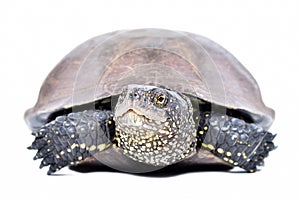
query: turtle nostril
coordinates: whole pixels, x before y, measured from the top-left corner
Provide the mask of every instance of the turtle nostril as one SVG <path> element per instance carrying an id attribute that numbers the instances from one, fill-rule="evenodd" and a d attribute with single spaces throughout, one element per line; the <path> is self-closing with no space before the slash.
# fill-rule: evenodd
<path id="1" fill-rule="evenodd" d="M 133 98 L 133 94 L 131 93 L 129 93 L 130 100 L 131 99 Z"/>
<path id="2" fill-rule="evenodd" d="M 137 100 L 141 97 L 140 96 L 137 91 L 134 91 L 129 93 L 129 98 L 132 100 Z"/>

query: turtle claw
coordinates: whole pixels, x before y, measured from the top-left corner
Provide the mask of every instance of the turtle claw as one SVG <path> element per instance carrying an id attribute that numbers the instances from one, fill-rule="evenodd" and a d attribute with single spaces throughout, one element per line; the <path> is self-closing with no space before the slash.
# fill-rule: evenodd
<path id="1" fill-rule="evenodd" d="M 70 113 L 69 115 L 56 118 L 55 120 L 45 125 L 39 130 L 31 134 L 35 136 L 35 140 L 31 143 L 33 144 L 27 148 L 33 150 L 38 150 L 33 159 L 42 159 L 40 166 L 40 168 L 47 166 L 49 167 L 48 175 L 60 170 L 61 169 L 66 166 L 75 164 L 88 157 L 93 153 L 104 149 L 97 149 L 97 146 L 103 144 L 109 144 L 109 139 L 105 136 L 111 133 L 110 130 L 114 130 L 113 124 L 111 123 L 112 117 L 110 111 L 86 111 L 82 112 L 76 113 L 77 118 L 74 117 L 74 113 Z M 88 123 L 90 129 L 86 133 L 81 130 L 84 125 L 88 127 Z M 104 119 L 97 117 L 99 113 L 105 115 Z M 92 151 L 89 147 L 96 148 Z"/>
<path id="2" fill-rule="evenodd" d="M 27 148 L 29 149 L 33 149 L 38 150 L 44 147 L 47 143 L 47 141 L 45 139 L 36 137 L 36 138 L 32 144 L 32 145 Z"/>
<path id="3" fill-rule="evenodd" d="M 41 163 L 39 167 L 40 168 L 42 168 L 50 165 L 49 170 L 47 174 L 49 175 L 55 172 L 68 165 L 69 163 L 65 160 L 61 159 L 61 158 L 60 154 L 63 152 L 58 152 L 62 149 L 70 148 L 68 146 L 64 146 L 58 142 L 53 140 L 54 135 L 60 134 L 58 132 L 54 133 L 53 128 L 53 122 L 51 125 L 50 123 L 46 125 L 38 132 L 34 133 L 31 134 L 36 137 L 31 146 L 28 147 L 28 149 L 33 150 L 38 150 L 36 154 L 33 159 L 35 160 L 40 159 L 42 159 Z"/>
<path id="4" fill-rule="evenodd" d="M 210 151 L 217 156 L 229 164 L 234 166 L 238 166 L 244 169 L 249 172 L 254 172 L 258 170 L 257 167 L 264 166 L 264 159 L 269 156 L 269 152 L 274 150 L 275 148 L 273 141 L 276 135 L 271 133 L 264 130 L 259 126 L 253 123 L 246 123 L 245 121 L 232 117 L 228 116 L 224 116 L 216 114 L 209 119 L 210 130 L 206 134 L 202 134 L 200 138 L 204 143 L 202 144 L 203 148 Z M 199 125 L 200 129 L 205 126 L 207 122 L 203 119 Z"/>
<path id="5" fill-rule="evenodd" d="M 257 170 L 257 166 L 259 167 L 264 166 L 264 160 L 267 156 L 268 157 L 270 151 L 272 151 L 276 148 L 273 142 L 273 138 L 274 139 L 276 135 L 274 133 L 274 135 L 268 132 L 264 132 L 265 135 L 261 143 L 257 148 L 255 154 L 248 163 L 244 165 L 244 169 L 245 169 L 250 172 L 253 172 Z"/>

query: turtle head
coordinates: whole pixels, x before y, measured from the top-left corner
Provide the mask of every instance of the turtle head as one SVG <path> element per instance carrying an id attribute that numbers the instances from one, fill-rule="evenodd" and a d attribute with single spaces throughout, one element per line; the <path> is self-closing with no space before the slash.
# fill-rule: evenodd
<path id="1" fill-rule="evenodd" d="M 195 153 L 196 133 L 195 124 L 193 120 L 193 112 L 192 105 L 189 99 L 182 94 L 172 90 L 160 87 L 139 85 L 130 85 L 123 88 L 123 91 L 120 95 L 117 103 L 115 107 L 116 137 L 119 145 L 126 155 L 135 160 L 152 165 L 159 166 L 165 166 L 179 161 L 194 154 Z"/>

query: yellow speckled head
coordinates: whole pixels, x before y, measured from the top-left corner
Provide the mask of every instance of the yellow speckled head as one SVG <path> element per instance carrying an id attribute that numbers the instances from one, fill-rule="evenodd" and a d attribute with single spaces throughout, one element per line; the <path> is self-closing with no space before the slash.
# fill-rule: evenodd
<path id="1" fill-rule="evenodd" d="M 164 166 L 169 165 L 194 154 L 196 151 L 195 145 L 196 141 L 196 132 L 194 120 L 193 121 L 192 104 L 188 98 L 181 94 L 169 89 L 151 86 L 130 85 L 124 88 L 123 92 L 120 96 L 115 109 L 116 135 L 119 139 L 119 145 L 130 158 L 145 163 L 157 166 Z"/>

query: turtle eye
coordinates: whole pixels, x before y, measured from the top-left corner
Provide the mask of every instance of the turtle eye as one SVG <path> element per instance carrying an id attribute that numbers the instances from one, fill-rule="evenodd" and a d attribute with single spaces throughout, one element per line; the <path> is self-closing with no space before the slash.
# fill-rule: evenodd
<path id="1" fill-rule="evenodd" d="M 159 106 L 164 106 L 166 102 L 166 96 L 163 94 L 161 94 L 157 96 L 155 100 L 155 104 Z"/>

